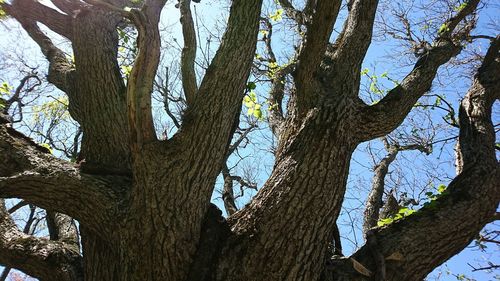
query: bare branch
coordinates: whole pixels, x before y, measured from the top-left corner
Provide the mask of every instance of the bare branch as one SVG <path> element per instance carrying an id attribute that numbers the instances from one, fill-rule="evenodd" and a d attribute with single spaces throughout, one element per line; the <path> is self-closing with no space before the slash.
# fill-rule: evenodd
<path id="1" fill-rule="evenodd" d="M 17 19 L 17 20 L 22 19 L 29 22 L 40 22 L 58 34 L 72 40 L 72 25 L 71 16 L 62 14 L 36 1 L 30 0 L 15 0 L 11 5 L 4 3 L 1 4 L 7 13 Z"/>
<path id="2" fill-rule="evenodd" d="M 292 3 L 288 0 L 279 0 L 279 4 L 282 6 L 285 13 L 288 17 L 294 20 L 300 25 L 305 25 L 309 20 L 305 12 L 299 10 L 294 7 Z"/>
<path id="3" fill-rule="evenodd" d="M 460 42 L 453 42 L 461 40 L 450 40 L 449 38 L 440 36 L 429 51 L 419 58 L 416 63 L 413 70 L 405 77 L 401 83 L 390 91 L 381 101 L 374 105 L 364 107 L 361 111 L 360 125 L 358 134 L 361 140 L 368 140 L 388 134 L 401 123 L 420 97 L 430 90 L 433 81 L 439 67 L 449 61 L 452 57 L 457 55 L 461 50 Z M 468 2 L 468 7 L 467 11 L 474 12 L 479 0 Z M 461 21 L 468 14 L 459 13 Z M 451 21 L 455 22 L 458 18 L 454 17 Z"/>
<path id="4" fill-rule="evenodd" d="M 491 119 L 491 113 L 493 101 L 498 98 L 500 62 L 499 57 L 499 42 L 498 37 L 492 44 L 475 78 L 472 86 L 462 102 L 459 116 L 460 124 L 459 144 L 463 166 L 463 170 L 448 186 L 445 192 L 430 205 L 409 216 L 375 232 L 378 243 L 378 251 L 386 257 L 395 256 L 400 256 L 397 266 L 387 267 L 388 280 L 411 280 L 423 278 L 438 265 L 445 261 L 466 247 L 477 235 L 482 228 L 495 216 L 500 196 L 500 166 L 496 160 L 494 147 L 495 134 Z M 365 246 L 352 256 L 363 264 L 371 268 L 375 267 L 374 261 L 367 254 L 369 247 Z M 430 244 L 434 247 L 421 247 Z"/>
<path id="5" fill-rule="evenodd" d="M 194 68 L 195 64 L 197 44 L 196 33 L 190 7 L 191 0 L 181 0 L 180 3 L 181 20 L 184 43 L 182 51 L 181 61 L 182 83 L 186 100 L 188 106 L 193 103 L 196 93 L 198 90 L 195 70 Z"/>
<path id="6" fill-rule="evenodd" d="M 366 235 L 370 229 L 376 226 L 379 219 L 379 213 L 382 206 L 382 199 L 385 187 L 385 178 L 387 174 L 389 169 L 389 165 L 395 160 L 399 150 L 390 147 L 387 154 L 377 165 L 374 170 L 374 174 L 372 180 L 372 186 L 366 205 L 364 213 L 363 229 L 363 233 Z"/>
<path id="7" fill-rule="evenodd" d="M 292 61 L 274 71 L 271 77 L 271 87 L 268 98 L 270 105 L 269 109 L 268 122 L 274 136 L 279 138 L 281 127 L 285 120 L 283 113 L 283 100 L 285 93 L 286 77 L 294 71 L 296 64 L 295 59 Z M 268 18 L 261 19 L 267 28 L 267 33 L 263 38 L 270 63 L 276 63 L 277 61 L 272 45 L 273 27 Z"/>
<path id="8" fill-rule="evenodd" d="M 74 68 L 68 60 L 63 52 L 55 46 L 52 42 L 40 29 L 35 22 L 22 17 L 15 12 L 11 15 L 18 20 L 31 38 L 39 45 L 42 52 L 49 62 L 48 81 L 63 91 L 67 92 L 69 83 L 70 75 L 74 72 Z M 7 13 L 10 10 L 6 9 Z"/>
<path id="9" fill-rule="evenodd" d="M 229 216 L 232 215 L 238 210 L 235 203 L 235 199 L 233 187 L 233 179 L 230 174 L 229 169 L 227 166 L 227 162 L 223 164 L 222 173 L 224 182 L 223 187 L 222 200 L 223 198 L 224 206 L 226 211 Z"/>

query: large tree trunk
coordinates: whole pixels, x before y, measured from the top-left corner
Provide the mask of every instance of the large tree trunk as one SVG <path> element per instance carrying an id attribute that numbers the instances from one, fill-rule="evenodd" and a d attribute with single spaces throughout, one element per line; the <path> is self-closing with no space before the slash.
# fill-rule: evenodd
<path id="1" fill-rule="evenodd" d="M 165 1 L 147 0 L 141 9 L 121 9 L 121 1 L 91 1 L 87 4 L 62 0 L 53 1 L 66 15 L 33 2 L 15 0 L 13 4 L 2 4 L 6 11 L 17 19 L 40 46 L 50 63 L 49 80 L 69 95 L 69 112 L 83 127 L 82 155 L 85 160 L 76 165 L 51 157 L 44 149 L 10 127 L 6 118 L 0 118 L 0 173 L 0 198 L 21 197 L 52 212 L 63 213 L 79 221 L 83 256 L 73 244 L 54 235 L 52 240 L 25 236 L 17 232 L 4 208 L 0 205 L 0 263 L 23 270 L 45 281 L 56 275 L 57 280 L 183 281 L 268 280 L 420 280 L 435 267 L 465 247 L 493 214 L 499 199 L 499 171 L 494 152 L 494 134 L 491 124 L 491 106 L 498 93 L 498 38 L 486 59 L 462 107 L 460 119 L 463 123 L 460 140 L 462 172 L 449 186 L 449 193 L 439 199 L 437 208 L 425 208 L 416 214 L 382 229 L 376 229 L 367 234 L 368 243 L 350 258 L 329 257 L 328 249 L 344 197 L 352 152 L 360 143 L 388 133 L 400 124 L 417 100 L 429 89 L 438 67 L 460 52 L 461 47 L 447 38 L 438 38 L 433 48 L 420 58 L 411 73 L 376 105 L 368 106 L 358 98 L 361 63 L 369 46 L 378 1 L 352 1 L 349 16 L 341 36 L 334 45 L 328 42 L 342 1 L 307 1 L 317 5 L 308 19 L 310 27 L 294 73 L 297 90 L 291 97 L 289 113 L 274 130 L 279 138 L 275 167 L 270 177 L 249 205 L 225 220 L 210 201 L 216 179 L 223 166 L 241 109 L 241 103 L 255 52 L 262 0 L 233 0 L 227 29 L 219 49 L 198 88 L 192 70 L 193 54 L 185 50 L 183 78 L 189 98 L 181 127 L 173 138 L 161 141 L 156 138 L 151 115 L 151 91 L 160 57 L 159 16 Z M 118 68 L 116 27 L 124 16 L 134 23 L 139 33 L 137 57 L 126 86 Z M 63 54 L 37 26 L 39 21 L 72 41 L 76 66 L 71 65 Z M 181 0 L 185 29 L 190 32 L 189 0 Z M 474 10 L 478 1 L 471 1 L 460 15 L 458 21 Z M 453 29 L 456 19 L 451 18 L 448 26 Z M 66 24 L 54 24 L 56 19 L 63 19 Z M 41 14 L 35 9 L 50 9 Z"/>

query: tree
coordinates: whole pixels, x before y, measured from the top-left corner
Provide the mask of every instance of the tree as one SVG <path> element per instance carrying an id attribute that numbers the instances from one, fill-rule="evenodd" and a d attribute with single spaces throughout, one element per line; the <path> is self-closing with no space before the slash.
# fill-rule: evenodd
<path id="1" fill-rule="evenodd" d="M 331 254 L 329 247 L 336 233 L 336 221 L 343 203 L 352 152 L 360 143 L 387 135 L 401 124 L 417 102 L 430 89 L 439 67 L 460 53 L 465 42 L 471 39 L 479 0 L 471 0 L 458 6 L 437 30 L 433 42 L 412 45 L 417 56 L 413 69 L 378 102 L 368 105 L 359 98 L 362 63 L 371 42 L 378 0 L 354 0 L 347 3 L 348 16 L 335 42 L 329 42 L 343 1 L 306 1 L 302 10 L 288 0 L 280 0 L 281 9 L 275 19 L 283 14 L 295 22 L 301 38 L 294 57 L 288 64 L 279 66 L 269 46 L 270 60 L 265 61 L 271 86 L 269 124 L 278 141 L 275 151 L 275 165 L 268 180 L 248 205 L 225 219 L 210 201 L 219 172 L 228 177 L 225 161 L 233 148 L 230 144 L 237 128 L 246 89 L 255 87 L 248 82 L 257 46 L 263 0 L 233 0 L 221 44 L 200 82 L 195 71 L 197 41 L 189 0 L 179 0 L 184 40 L 181 62 L 181 76 L 185 105 L 178 131 L 172 137 L 159 140 L 154 127 L 151 98 L 161 54 L 159 23 L 165 0 L 125 1 L 89 1 L 53 0 L 54 9 L 35 1 L 15 0 L 1 5 L 6 14 L 16 19 L 39 46 L 49 63 L 47 80 L 67 95 L 69 112 L 82 128 L 83 136 L 77 164 L 54 157 L 47 150 L 14 129 L 9 116 L 2 111 L 0 133 L 0 198 L 19 198 L 48 210 L 51 239 L 42 239 L 22 233 L 11 220 L 6 209 L 0 204 L 0 263 L 44 280 L 420 280 L 436 267 L 468 245 L 484 225 L 495 218 L 500 195 L 500 170 L 495 154 L 495 133 L 491 119 L 492 107 L 500 92 L 500 37 L 489 37 L 491 44 L 460 107 L 459 118 L 460 133 L 457 150 L 458 175 L 433 203 L 395 222 L 366 231 L 367 243 L 349 258 Z M 123 77 L 117 60 L 119 36 L 116 28 L 131 25 L 137 30 L 137 50 L 131 71 Z M 70 41 L 74 59 L 69 59 L 40 28 L 40 23 Z M 249 98 L 244 99 L 254 112 L 258 109 Z M 79 221 L 79 233 L 71 221 L 72 217 Z M 293 80 L 293 88 L 287 87 L 287 79 Z M 271 47 L 270 35 L 263 40 Z"/>

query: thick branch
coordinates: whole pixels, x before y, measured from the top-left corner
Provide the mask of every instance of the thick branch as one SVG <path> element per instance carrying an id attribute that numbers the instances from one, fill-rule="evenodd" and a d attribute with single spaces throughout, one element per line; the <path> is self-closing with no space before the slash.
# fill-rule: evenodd
<path id="1" fill-rule="evenodd" d="M 47 211 L 46 220 L 47 225 L 49 233 L 50 239 L 56 241 L 61 241 L 74 246 L 77 248 L 79 247 L 79 238 L 78 231 L 74 222 L 72 218 L 64 214 Z"/>
<path id="2" fill-rule="evenodd" d="M 104 235 L 109 234 L 106 228 L 115 221 L 118 210 L 118 205 L 123 195 L 123 190 L 112 189 L 116 186 L 126 187 L 129 180 L 118 177 L 100 177 L 80 173 L 74 165 L 55 158 L 45 152 L 43 148 L 38 146 L 28 138 L 3 124 L 0 128 L 0 153 L 2 157 L 0 164 L 0 197 L 7 198 L 20 198 L 48 210 L 61 212 L 69 215 L 77 219 L 82 223 Z"/>
<path id="3" fill-rule="evenodd" d="M 184 43 L 182 51 L 181 61 L 182 83 L 187 105 L 192 104 L 198 89 L 197 85 L 195 69 L 196 50 L 197 46 L 195 29 L 190 7 L 191 0 L 181 0 L 180 3 L 181 20 Z"/>
<path id="4" fill-rule="evenodd" d="M 433 81 L 437 73 L 438 68 L 460 52 L 462 48 L 459 42 L 455 42 L 449 38 L 441 37 L 434 44 L 430 50 L 418 59 L 413 70 L 405 77 L 401 83 L 390 91 L 381 101 L 374 105 L 365 107 L 361 110 L 360 117 L 361 115 L 358 135 L 363 141 L 386 135 L 400 125 L 420 97 L 430 90 Z M 471 1 L 467 10 L 474 11 L 479 1 Z M 461 16 L 467 16 L 460 13 Z"/>
<path id="5" fill-rule="evenodd" d="M 460 129 L 459 140 L 468 140 L 466 141 L 459 141 L 457 159 L 458 165 L 457 169 L 460 171 L 468 169 L 471 165 L 495 155 L 495 148 L 490 144 L 495 142 L 495 134 L 490 132 L 494 131 L 493 125 L 489 120 L 491 117 L 491 108 L 494 102 L 500 100 L 500 35 L 493 40 L 480 68 L 479 68 L 472 85 L 459 110 L 459 121 Z"/>
<path id="6" fill-rule="evenodd" d="M 19 269 L 30 275 L 43 280 L 57 280 L 66 281 L 83 280 L 82 264 L 82 260 L 77 248 L 70 247 L 66 244 L 61 242 L 52 241 L 42 238 L 38 238 L 22 233 L 13 222 L 5 208 L 4 202 L 0 198 L 0 263 L 9 267 Z"/>
<path id="7" fill-rule="evenodd" d="M 24 29 L 28 34 L 39 46 L 42 52 L 49 62 L 48 77 L 47 76 L 48 81 L 63 91 L 68 92 L 69 79 L 74 71 L 73 67 L 66 57 L 63 51 L 56 47 L 49 38 L 39 28 L 35 21 L 25 18 L 16 11 L 15 6 L 10 6 L 12 7 L 6 8 L 6 12 L 11 15 L 19 21 Z"/>
<path id="8" fill-rule="evenodd" d="M 499 84 L 500 58 L 498 53 L 499 43 L 497 38 L 492 45 L 467 95 L 462 102 L 460 112 L 460 130 L 459 145 L 462 157 L 463 170 L 450 184 L 444 194 L 429 206 L 425 207 L 418 212 L 375 233 L 377 238 L 379 251 L 387 258 L 391 256 L 399 256 L 399 261 L 393 261 L 387 264 L 388 280 L 420 280 L 437 266 L 445 261 L 463 249 L 476 237 L 478 232 L 495 216 L 500 196 L 500 167 L 495 156 L 494 144 L 495 134 L 491 118 L 492 102 L 499 97 Z M 368 253 L 369 249 L 365 246 L 358 251 L 353 257 L 365 265 L 373 268 L 374 263 Z M 472 149 L 472 153 L 467 148 Z"/>
<path id="9" fill-rule="evenodd" d="M 146 1 L 141 11 L 133 9 L 129 15 L 136 26 L 138 31 L 138 37 L 137 41 L 138 51 L 130 76 L 128 77 L 127 94 L 128 117 L 133 155 L 140 154 L 140 150 L 143 145 L 156 140 L 156 135 L 153 124 L 151 104 L 151 96 L 154 80 L 159 62 L 160 54 L 160 36 L 158 26 L 161 10 L 165 4 L 164 0 L 160 1 Z"/>
<path id="10" fill-rule="evenodd" d="M 379 162 L 375 168 L 373 178 L 372 187 L 367 201 L 366 206 L 364 213 L 363 232 L 366 238 L 367 233 L 371 228 L 376 226 L 379 218 L 379 213 L 382 206 L 382 199 L 385 187 L 385 178 L 387 174 L 389 169 L 389 165 L 395 160 L 397 155 L 399 151 L 391 148 L 383 159 Z"/>
<path id="11" fill-rule="evenodd" d="M 337 63 L 340 62 L 344 65 L 344 69 L 348 69 L 356 74 L 358 73 L 371 41 L 372 37 L 373 25 L 378 4 L 378 0 L 357 0 L 350 4 L 350 9 L 348 17 L 344 25 L 344 27 L 335 44 L 335 52 L 329 54 Z"/>
<path id="12" fill-rule="evenodd" d="M 25 225 L 23 229 L 23 233 L 32 235 L 34 233 L 36 229 L 36 224 L 34 227 L 33 224 L 35 221 L 35 214 L 36 208 L 35 206 L 30 204 L 30 206 L 29 204 L 30 212 L 26 221 Z M 0 281 L 5 281 L 10 272 L 12 268 L 6 267 L 3 270 L 2 274 L 0 276 Z M 10 213 L 11 215 L 14 211 L 13 212 L 14 207 L 8 210 L 9 215 Z M 21 205 L 19 203 L 15 205 L 17 206 Z M 20 201 L 20 203 L 25 203 L 22 201 Z M 6 216 L 8 219 L 10 218 Z M 4 199 L 0 200 L 1 201 Z"/>
<path id="13" fill-rule="evenodd" d="M 188 107 L 184 116 L 182 126 L 179 133 L 175 136 L 173 141 L 179 141 L 188 147 L 183 150 L 189 153 L 190 160 L 194 163 L 214 163 L 214 165 L 199 167 L 193 167 L 193 175 L 204 177 L 208 176 L 213 181 L 221 169 L 221 165 L 226 157 L 234 131 L 237 127 L 241 108 L 241 104 L 255 51 L 257 38 L 262 0 L 236 0 L 232 3 L 226 31 L 219 48 L 202 81 L 198 94 L 201 98 L 197 98 L 193 104 Z M 206 187 L 202 194 L 208 199 L 213 188 L 213 185 Z M 227 120 L 234 120 L 232 123 Z"/>
<path id="14" fill-rule="evenodd" d="M 297 104 L 300 113 L 312 107 L 313 103 L 316 98 L 311 91 L 311 85 L 314 76 L 319 67 L 321 61 L 328 45 L 330 36 L 340 9 L 341 1 L 335 0 L 318 0 L 315 7 L 311 22 L 307 26 L 307 30 L 303 44 L 298 59 L 295 76 L 295 81 L 297 89 Z"/>
<path id="15" fill-rule="evenodd" d="M 62 14 L 36 1 L 30 0 L 14 0 L 12 5 L 6 4 L 2 4 L 7 13 L 17 19 L 34 22 L 40 22 L 58 34 L 72 40 L 72 21 L 70 16 Z"/>

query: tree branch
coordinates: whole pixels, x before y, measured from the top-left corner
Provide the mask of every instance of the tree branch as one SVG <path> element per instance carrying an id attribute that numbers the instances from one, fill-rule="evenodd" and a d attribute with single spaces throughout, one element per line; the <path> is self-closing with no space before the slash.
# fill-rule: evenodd
<path id="1" fill-rule="evenodd" d="M 372 187 L 369 195 L 367 201 L 364 213 L 363 232 L 366 235 L 370 229 L 377 226 L 377 221 L 381 218 L 385 218 L 380 215 L 380 210 L 382 207 L 382 199 L 385 188 L 385 179 L 391 164 L 396 158 L 397 154 L 402 151 L 411 150 L 417 150 L 427 154 L 431 152 L 430 146 L 419 144 L 410 144 L 401 146 L 397 143 L 390 143 L 385 136 L 382 140 L 384 144 L 387 154 L 374 168 L 374 174 L 372 180 Z"/>
<path id="2" fill-rule="evenodd" d="M 28 34 L 39 46 L 42 52 L 49 62 L 48 76 L 47 77 L 48 81 L 53 84 L 61 90 L 67 92 L 68 90 L 69 80 L 74 70 L 73 66 L 68 60 L 63 52 L 53 44 L 49 37 L 48 37 L 41 31 L 36 22 L 27 18 L 23 17 L 23 14 L 18 12 L 15 6 L 10 6 L 6 4 L 1 4 L 6 6 L 5 7 L 6 12 L 17 20 Z"/>
<path id="3" fill-rule="evenodd" d="M 305 25 L 309 20 L 309 19 L 304 12 L 299 10 L 294 7 L 292 3 L 288 0 L 279 0 L 279 3 L 288 17 L 296 21 L 299 26 L 301 25 Z"/>
<path id="4" fill-rule="evenodd" d="M 271 88 L 269 92 L 269 97 L 268 97 L 270 105 L 269 109 L 268 122 L 271 129 L 275 137 L 279 138 L 281 127 L 285 120 L 283 113 L 283 100 L 285 93 L 286 77 L 294 71 L 296 65 L 295 58 L 293 61 L 283 66 L 276 69 L 271 76 Z M 276 63 L 277 61 L 272 45 L 273 27 L 269 19 L 265 18 L 262 20 L 267 28 L 267 34 L 263 38 L 270 63 Z"/>
<path id="5" fill-rule="evenodd" d="M 54 241 L 60 241 L 72 245 L 78 249 L 79 247 L 79 238 L 78 231 L 74 222 L 72 218 L 66 215 L 49 211 L 46 211 L 46 221 L 49 233 L 50 239 Z"/>
<path id="6" fill-rule="evenodd" d="M 77 248 L 73 248 L 64 243 L 31 236 L 21 232 L 11 218 L 5 208 L 4 202 L 0 198 L 0 263 L 12 268 L 17 268 L 28 274 L 41 280 L 53 280 L 70 281 L 79 280 L 83 281 L 82 260 Z"/>
<path id="7" fill-rule="evenodd" d="M 385 178 L 387 174 L 389 169 L 389 165 L 395 160 L 397 155 L 399 151 L 396 149 L 390 149 L 387 154 L 377 165 L 374 170 L 374 174 L 372 180 L 372 187 L 369 195 L 368 196 L 363 218 L 363 232 L 366 236 L 369 230 L 377 225 L 377 221 L 379 220 L 379 213 L 382 206 L 382 199 L 385 187 Z"/>
<path id="8" fill-rule="evenodd" d="M 76 166 L 57 159 L 46 153 L 46 149 L 37 145 L 20 133 L 4 125 L 0 125 L 0 153 L 2 157 L 0 164 L 0 198 L 20 198 L 50 211 L 55 211 L 67 214 L 79 220 L 83 224 L 105 235 L 109 234 L 106 228 L 116 220 L 119 202 L 124 198 L 124 189 L 128 187 L 130 179 L 119 177 L 105 177 L 88 175 L 79 172 Z"/>
<path id="9" fill-rule="evenodd" d="M 196 34 L 192 16 L 190 6 L 191 0 L 181 0 L 180 3 L 181 20 L 184 43 L 182 51 L 181 61 L 182 83 L 187 105 L 192 104 L 198 89 L 195 70 L 194 68 L 195 64 L 197 44 L 196 38 Z"/>
<path id="10" fill-rule="evenodd" d="M 297 91 L 297 105 L 299 112 L 304 112 L 313 106 L 315 98 L 317 99 L 311 91 L 311 84 L 314 80 L 313 78 L 320 65 L 329 42 L 329 39 L 340 9 L 341 1 L 335 0 L 318 0 L 315 7 L 312 16 L 311 22 L 307 24 L 307 31 L 298 58 L 295 74 L 295 80 Z"/>
<path id="11" fill-rule="evenodd" d="M 7 14 L 12 16 L 17 19 L 22 19 L 26 21 L 39 22 L 43 24 L 58 34 L 72 40 L 72 21 L 70 16 L 62 14 L 34 0 L 15 0 L 11 5 L 4 3 L 1 4 Z"/>
<path id="12" fill-rule="evenodd" d="M 494 147 L 495 134 L 491 118 L 491 113 L 493 101 L 499 98 L 499 81 L 500 77 L 499 42 L 498 37 L 490 47 L 481 67 L 476 75 L 472 86 L 461 104 L 459 117 L 460 123 L 460 131 L 459 144 L 463 170 L 449 185 L 444 194 L 430 205 L 409 216 L 375 232 L 378 243 L 378 249 L 386 259 L 390 256 L 400 256 L 398 260 L 387 264 L 387 280 L 420 280 L 436 267 L 466 247 L 477 235 L 480 230 L 495 216 L 500 196 L 500 166 L 496 160 Z M 365 246 L 352 256 L 370 269 L 374 267 L 374 262 L 367 254 L 370 248 Z M 424 247 L 433 244 L 432 248 Z"/>
<path id="13" fill-rule="evenodd" d="M 341 62 L 343 66 L 336 66 L 335 69 L 349 69 L 348 73 L 359 73 L 363 59 L 364 59 L 372 38 L 373 25 L 378 4 L 378 0 L 356 0 L 349 4 L 349 14 L 342 30 L 334 45 L 335 46 L 334 51 L 327 55 L 337 63 Z"/>
<path id="14" fill-rule="evenodd" d="M 490 145 L 495 143 L 495 134 L 489 133 L 494 131 L 493 125 L 490 120 L 491 116 L 491 108 L 494 102 L 500 99 L 500 34 L 492 42 L 474 79 L 472 86 L 463 101 L 459 110 L 459 121 L 460 129 L 459 140 L 468 140 L 466 141 L 459 141 L 457 149 L 458 152 L 457 157 L 457 171 L 467 170 L 472 165 L 490 158 L 495 155 L 495 145 Z"/>
<path id="15" fill-rule="evenodd" d="M 136 26 L 138 31 L 138 37 L 137 41 L 138 51 L 132 70 L 128 79 L 127 90 L 127 99 L 129 128 L 131 136 L 132 153 L 135 158 L 141 153 L 141 149 L 143 145 L 156 140 L 156 135 L 153 123 L 151 105 L 151 94 L 156 73 L 160 57 L 160 36 L 158 27 L 161 10 L 165 4 L 165 0 L 158 1 L 146 1 L 142 10 L 132 9 L 130 13 L 130 17 Z"/>
<path id="16" fill-rule="evenodd" d="M 234 214 L 238 209 L 235 203 L 235 199 L 233 187 L 233 180 L 230 174 L 229 168 L 228 168 L 226 163 L 223 164 L 222 173 L 224 182 L 223 187 L 223 191 L 222 198 L 224 203 L 224 207 L 228 215 L 229 216 Z"/>
<path id="17" fill-rule="evenodd" d="M 204 171 L 191 171 L 197 176 L 208 177 L 214 180 L 221 170 L 221 166 L 228 152 L 233 135 L 238 125 L 239 115 L 249 73 L 255 53 L 262 0 L 236 0 L 232 2 L 226 31 L 221 44 L 201 83 L 198 94 L 204 98 L 197 98 L 193 104 L 188 106 L 184 115 L 181 128 L 171 141 L 181 143 L 186 146 L 182 151 L 190 152 L 189 156 L 194 163 L 205 163 L 209 161 L 216 164 L 200 167 Z M 202 192 L 195 192 L 208 200 L 213 189 L 213 184 Z M 235 120 L 230 123 L 226 120 Z"/>
<path id="18" fill-rule="evenodd" d="M 388 93 L 381 101 L 374 105 L 362 108 L 360 114 L 360 125 L 357 133 L 361 140 L 364 141 L 385 135 L 393 130 L 402 123 L 407 114 L 409 113 L 419 98 L 430 90 L 433 81 L 439 67 L 461 51 L 460 40 L 453 40 L 442 36 L 437 39 L 432 48 L 418 59 L 413 69 L 403 80 L 400 84 L 388 92 Z M 468 3 L 468 7 L 467 11 L 474 12 L 479 1 L 475 0 Z M 459 13 L 462 20 L 467 14 Z M 453 22 L 458 19 L 454 16 Z"/>

